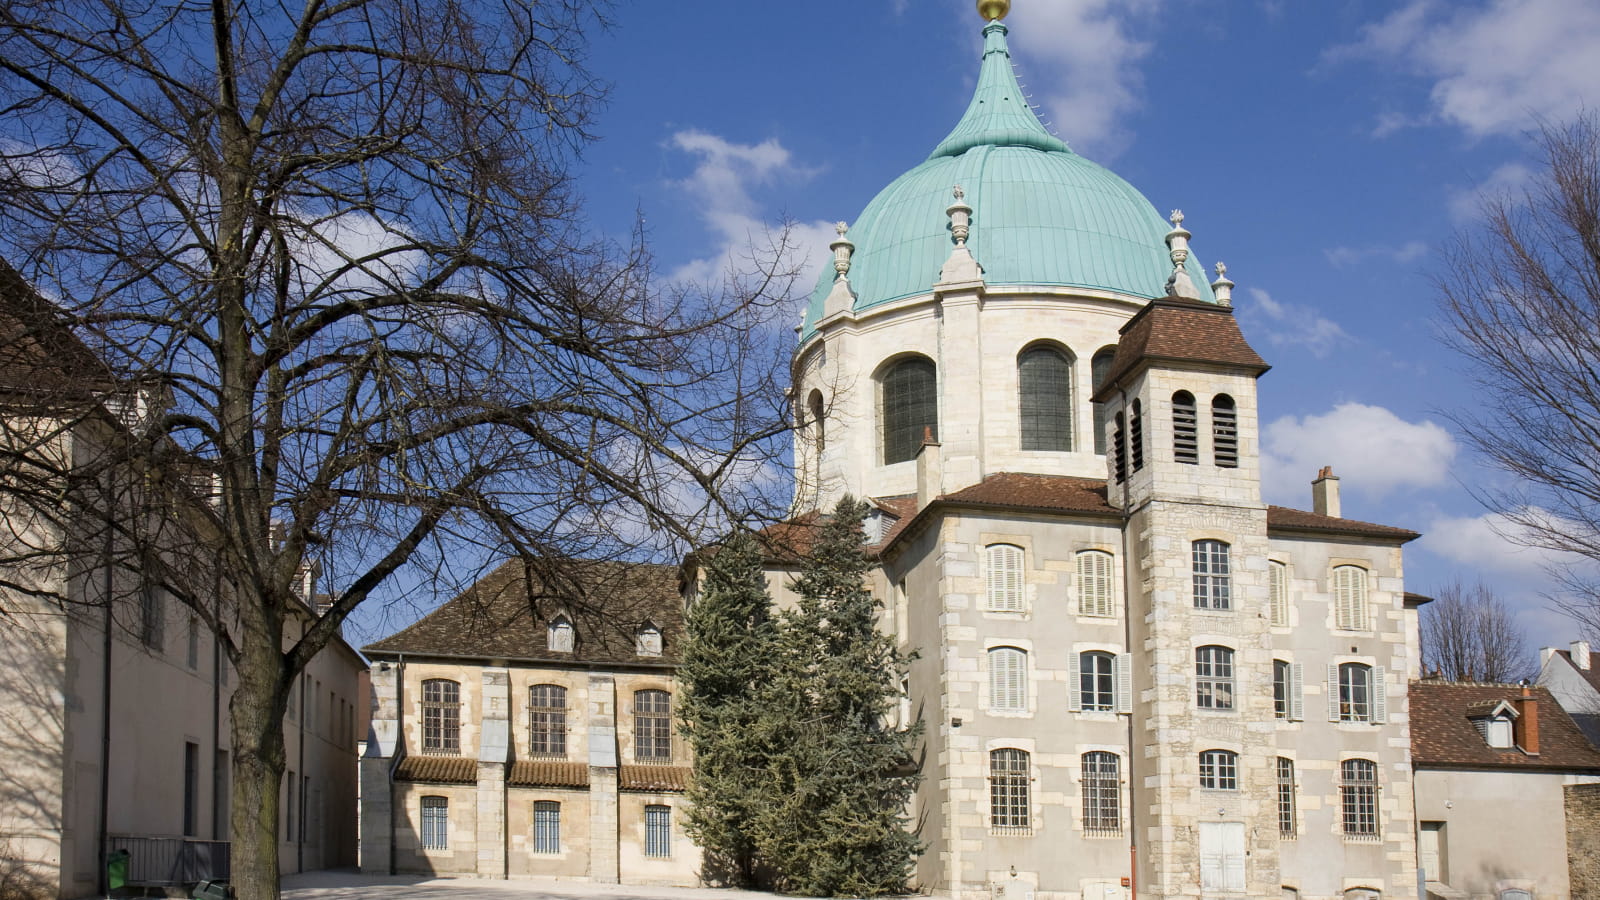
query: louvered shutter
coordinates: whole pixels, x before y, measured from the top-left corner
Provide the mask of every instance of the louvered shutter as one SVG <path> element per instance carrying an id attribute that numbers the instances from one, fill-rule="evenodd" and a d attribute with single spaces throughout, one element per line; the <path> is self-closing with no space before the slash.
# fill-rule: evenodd
<path id="1" fill-rule="evenodd" d="M 1118 713 L 1132 713 L 1132 660 L 1129 654 L 1117 654 L 1114 660 L 1115 682 L 1115 707 Z"/>
<path id="2" fill-rule="evenodd" d="M 1080 653 L 1068 653 L 1068 711 L 1079 712 L 1082 708 L 1082 670 Z"/>
<path id="3" fill-rule="evenodd" d="M 1077 582 L 1080 614 L 1095 616 L 1111 616 L 1115 614 L 1113 600 L 1112 555 L 1101 551 L 1082 551 L 1077 556 Z"/>
<path id="4" fill-rule="evenodd" d="M 1337 665 L 1330 664 L 1327 668 L 1327 696 L 1329 721 L 1336 722 L 1340 720 L 1339 673 Z"/>
<path id="5" fill-rule="evenodd" d="M 995 611 L 1023 611 L 1022 589 L 1022 549 L 1009 545 L 998 544 L 988 547 L 988 583 L 989 609 Z"/>
<path id="6" fill-rule="evenodd" d="M 1289 719 L 1295 721 L 1303 720 L 1303 683 L 1304 677 L 1303 664 L 1294 662 L 1291 666 L 1291 673 L 1289 689 Z"/>
<path id="7" fill-rule="evenodd" d="M 1283 563 L 1270 562 L 1269 567 L 1271 596 L 1270 601 L 1270 623 L 1275 626 L 1288 626 L 1290 621 L 1288 602 L 1287 568 Z"/>
<path id="8" fill-rule="evenodd" d="M 1376 667 L 1371 670 L 1372 682 L 1372 721 L 1379 724 L 1387 722 L 1387 686 L 1386 669 L 1382 667 Z"/>
<path id="9" fill-rule="evenodd" d="M 998 710 L 1015 711 L 1026 709 L 1026 668 L 1024 652 L 1014 648 L 997 648 L 989 652 L 991 679 L 992 707 Z"/>

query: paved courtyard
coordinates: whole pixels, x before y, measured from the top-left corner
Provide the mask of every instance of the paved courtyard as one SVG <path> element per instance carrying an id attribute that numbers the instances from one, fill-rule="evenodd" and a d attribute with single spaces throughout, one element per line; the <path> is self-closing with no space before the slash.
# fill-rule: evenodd
<path id="1" fill-rule="evenodd" d="M 351 872 L 325 871 L 286 876 L 283 880 L 283 900 L 508 900 L 513 895 L 530 900 L 703 900 L 774 900 L 772 894 L 727 889 L 663 887 L 632 885 L 610 885 L 548 879 L 494 880 L 463 878 L 432 878 L 424 876 L 370 876 Z"/>

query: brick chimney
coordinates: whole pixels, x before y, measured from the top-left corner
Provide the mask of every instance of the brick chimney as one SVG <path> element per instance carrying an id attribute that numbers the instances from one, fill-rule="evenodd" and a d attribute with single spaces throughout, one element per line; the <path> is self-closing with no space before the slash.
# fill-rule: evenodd
<path id="1" fill-rule="evenodd" d="M 1340 488 L 1338 476 L 1334 475 L 1331 466 L 1323 466 L 1319 472 L 1317 479 L 1312 482 L 1313 510 L 1316 514 L 1336 518 L 1341 518 Z"/>
<path id="2" fill-rule="evenodd" d="M 1581 670 L 1587 671 L 1591 668 L 1590 653 L 1590 645 L 1585 641 L 1575 641 L 1570 644 L 1569 653 L 1574 665 Z"/>
<path id="3" fill-rule="evenodd" d="M 931 429 L 925 427 L 925 434 L 916 458 L 917 494 L 917 510 L 925 508 L 931 501 L 941 495 L 943 478 L 941 444 L 933 439 Z"/>
<path id="4" fill-rule="evenodd" d="M 1538 700 L 1529 686 L 1524 685 L 1521 690 L 1521 696 L 1517 703 L 1519 714 L 1512 725 L 1515 744 L 1528 756 L 1539 756 L 1539 737 Z"/>

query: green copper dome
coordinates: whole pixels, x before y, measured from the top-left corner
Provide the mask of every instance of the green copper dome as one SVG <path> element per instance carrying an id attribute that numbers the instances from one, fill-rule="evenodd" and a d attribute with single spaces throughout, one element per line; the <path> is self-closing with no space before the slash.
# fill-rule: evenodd
<path id="1" fill-rule="evenodd" d="M 1003 24 L 994 21 L 984 28 L 985 50 L 976 91 L 963 118 L 927 159 L 880 191 L 851 225 L 848 236 L 855 246 L 848 275 L 857 311 L 930 290 L 954 247 L 946 211 L 959 184 L 973 210 L 968 248 L 983 268 L 987 285 L 1058 286 L 1108 290 L 1146 298 L 1163 296 L 1172 265 L 1164 237 L 1172 227 L 1138 191 L 1114 173 L 1078 155 L 1045 129 L 1024 99 L 1011 65 Z M 808 338 L 820 318 L 836 272 L 827 265 L 810 300 L 804 330 Z M 1192 255 L 1186 267 L 1203 300 L 1215 302 L 1205 274 Z"/>

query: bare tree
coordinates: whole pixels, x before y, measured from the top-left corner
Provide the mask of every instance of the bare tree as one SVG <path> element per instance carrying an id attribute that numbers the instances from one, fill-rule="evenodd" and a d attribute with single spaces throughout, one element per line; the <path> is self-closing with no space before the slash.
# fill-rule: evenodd
<path id="1" fill-rule="evenodd" d="M 787 418 L 775 383 L 784 353 L 766 316 L 789 291 L 781 234 L 743 277 L 712 294 L 659 289 L 638 239 L 620 246 L 588 238 L 566 167 L 588 134 L 601 90 L 583 65 L 584 30 L 604 24 L 595 3 L 437 0 L 306 0 L 303 7 L 239 0 L 198 3 L 20 0 L 0 6 L 0 244 L 22 276 L 8 333 L 25 337 L 30 371 L 10 385 L 4 463 L 8 531 L 0 587 L 65 603 L 82 598 L 32 574 L 115 565 L 100 602 L 154 580 L 212 627 L 239 675 L 231 703 L 233 873 L 243 900 L 275 897 L 283 716 L 293 679 L 367 598 L 452 589 L 492 558 L 512 553 L 559 581 L 559 559 L 661 555 L 696 541 L 702 528 L 746 517 L 772 499 L 738 491 L 769 458 Z M 284 646 L 285 619 L 305 609 L 305 574 L 318 571 L 332 601 L 297 639 Z M 63 435 L 93 433 L 62 456 Z"/>
<path id="2" fill-rule="evenodd" d="M 1539 136 L 1546 163 L 1526 191 L 1485 201 L 1483 228 L 1459 237 L 1437 282 L 1448 344 L 1466 357 L 1479 392 L 1476 407 L 1455 417 L 1467 442 L 1494 466 L 1515 478 L 1512 488 L 1483 490 L 1480 498 L 1507 520 L 1512 538 L 1571 555 L 1555 572 L 1565 591 L 1553 601 L 1593 634 L 1600 634 L 1600 385 L 1600 116 L 1588 112 L 1567 125 L 1545 125 Z"/>
<path id="3" fill-rule="evenodd" d="M 1424 672 L 1438 675 L 1450 681 L 1512 683 L 1531 676 L 1534 672 L 1524 633 L 1501 598 L 1480 581 L 1469 586 L 1455 579 L 1441 588 L 1433 602 L 1422 607 L 1421 620 L 1422 663 Z"/>

